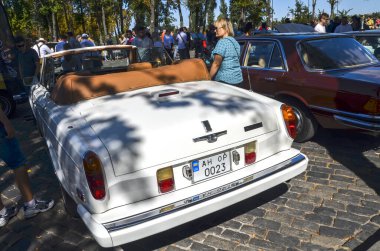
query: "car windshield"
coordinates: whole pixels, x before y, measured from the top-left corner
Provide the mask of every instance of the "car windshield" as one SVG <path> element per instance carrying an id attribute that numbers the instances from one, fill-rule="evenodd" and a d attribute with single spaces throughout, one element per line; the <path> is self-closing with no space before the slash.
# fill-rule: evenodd
<path id="1" fill-rule="evenodd" d="M 299 46 L 301 59 L 308 68 L 314 70 L 328 70 L 349 68 L 361 66 L 376 63 L 378 62 L 374 56 L 370 53 L 353 38 L 339 37 L 330 38 L 302 41 Z"/>
<path id="2" fill-rule="evenodd" d="M 131 53 L 131 49 L 108 49 L 96 51 L 90 51 L 73 54 L 69 54 L 58 57 L 47 58 L 48 62 L 47 61 L 46 65 L 54 65 L 54 73 L 59 75 L 64 74 L 70 72 L 90 72 L 95 74 L 98 73 L 106 73 L 110 71 L 121 70 L 127 70 L 127 68 L 130 63 L 129 53 Z"/>
<path id="3" fill-rule="evenodd" d="M 359 42 L 378 59 L 380 59 L 380 33 L 378 36 L 374 36 L 370 35 L 366 36 L 360 36 L 356 37 L 357 41 Z"/>

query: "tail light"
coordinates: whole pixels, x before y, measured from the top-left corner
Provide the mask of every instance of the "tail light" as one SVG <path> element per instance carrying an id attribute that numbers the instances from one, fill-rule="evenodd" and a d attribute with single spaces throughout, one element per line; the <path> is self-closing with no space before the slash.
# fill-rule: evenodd
<path id="1" fill-rule="evenodd" d="M 296 138 L 297 132 L 297 118 L 293 110 L 290 106 L 283 104 L 281 107 L 283 118 L 287 128 L 289 136 L 294 139 Z"/>
<path id="2" fill-rule="evenodd" d="M 254 163 L 256 160 L 256 142 L 250 142 L 244 146 L 245 156 L 245 164 L 248 165 Z"/>
<path id="3" fill-rule="evenodd" d="M 365 104 L 363 108 L 368 112 L 371 114 L 376 115 L 380 114 L 380 99 L 370 98 Z"/>
<path id="4" fill-rule="evenodd" d="M 85 154 L 83 161 L 83 164 L 87 181 L 89 187 L 93 197 L 98 200 L 104 199 L 105 195 L 105 184 L 103 175 L 101 162 L 98 156 L 94 152 L 90 151 Z"/>
<path id="5" fill-rule="evenodd" d="M 161 193 L 165 193 L 173 190 L 174 188 L 174 179 L 172 167 L 166 167 L 168 168 L 159 169 L 157 172 L 157 180 L 159 189 Z"/>

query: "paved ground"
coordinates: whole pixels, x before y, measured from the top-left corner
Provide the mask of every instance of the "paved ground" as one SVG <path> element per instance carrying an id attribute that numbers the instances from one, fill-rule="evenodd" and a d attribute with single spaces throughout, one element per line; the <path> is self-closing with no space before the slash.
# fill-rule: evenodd
<path id="1" fill-rule="evenodd" d="M 361 134 L 345 133 L 334 131 L 320 130 L 318 136 L 311 142 L 293 145 L 311 158 L 306 172 L 285 184 L 280 185 L 262 194 L 221 211 L 169 231 L 123 246 L 124 250 L 277 250 L 380 250 L 380 142 L 380 138 Z M 60 196 L 58 181 L 53 173 L 47 150 L 32 121 L 25 121 L 24 117 L 31 114 L 27 105 L 21 105 L 12 121 L 19 132 L 23 148 L 29 157 L 33 186 L 38 196 L 54 198 L 57 203 L 53 210 L 29 220 L 21 220 L 19 215 L 0 231 L 0 250 L 102 250 L 91 237 L 82 221 L 69 218 L 65 213 Z M 5 168 L 0 168 L 0 189 L 3 201 L 7 204 L 18 202 L 20 198 L 18 190 L 14 186 L 10 171 Z"/>

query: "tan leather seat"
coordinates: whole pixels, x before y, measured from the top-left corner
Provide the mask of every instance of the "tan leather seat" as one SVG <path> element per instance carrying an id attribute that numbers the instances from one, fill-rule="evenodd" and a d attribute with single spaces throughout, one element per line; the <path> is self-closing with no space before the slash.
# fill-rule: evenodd
<path id="1" fill-rule="evenodd" d="M 154 86 L 169 84 L 195 81 L 210 80 L 210 75 L 202 59 L 189 59 L 173 65 L 137 71 L 122 72 L 99 75 L 88 76 L 69 74 L 59 78 L 51 93 L 51 97 L 54 102 L 59 105 L 68 105 L 76 103 L 80 101 L 113 94 Z"/>

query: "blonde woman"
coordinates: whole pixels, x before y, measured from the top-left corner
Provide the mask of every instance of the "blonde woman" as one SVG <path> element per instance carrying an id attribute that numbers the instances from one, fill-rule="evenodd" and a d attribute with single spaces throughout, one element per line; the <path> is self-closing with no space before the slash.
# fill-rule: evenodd
<path id="1" fill-rule="evenodd" d="M 240 47 L 238 43 L 234 38 L 234 34 L 232 24 L 228 19 L 220 18 L 214 23 L 215 27 L 216 36 L 219 40 L 216 45 L 212 52 L 213 62 L 210 71 L 211 78 L 217 81 L 228 84 L 236 86 L 242 86 L 243 79 L 239 61 L 240 57 Z"/>

